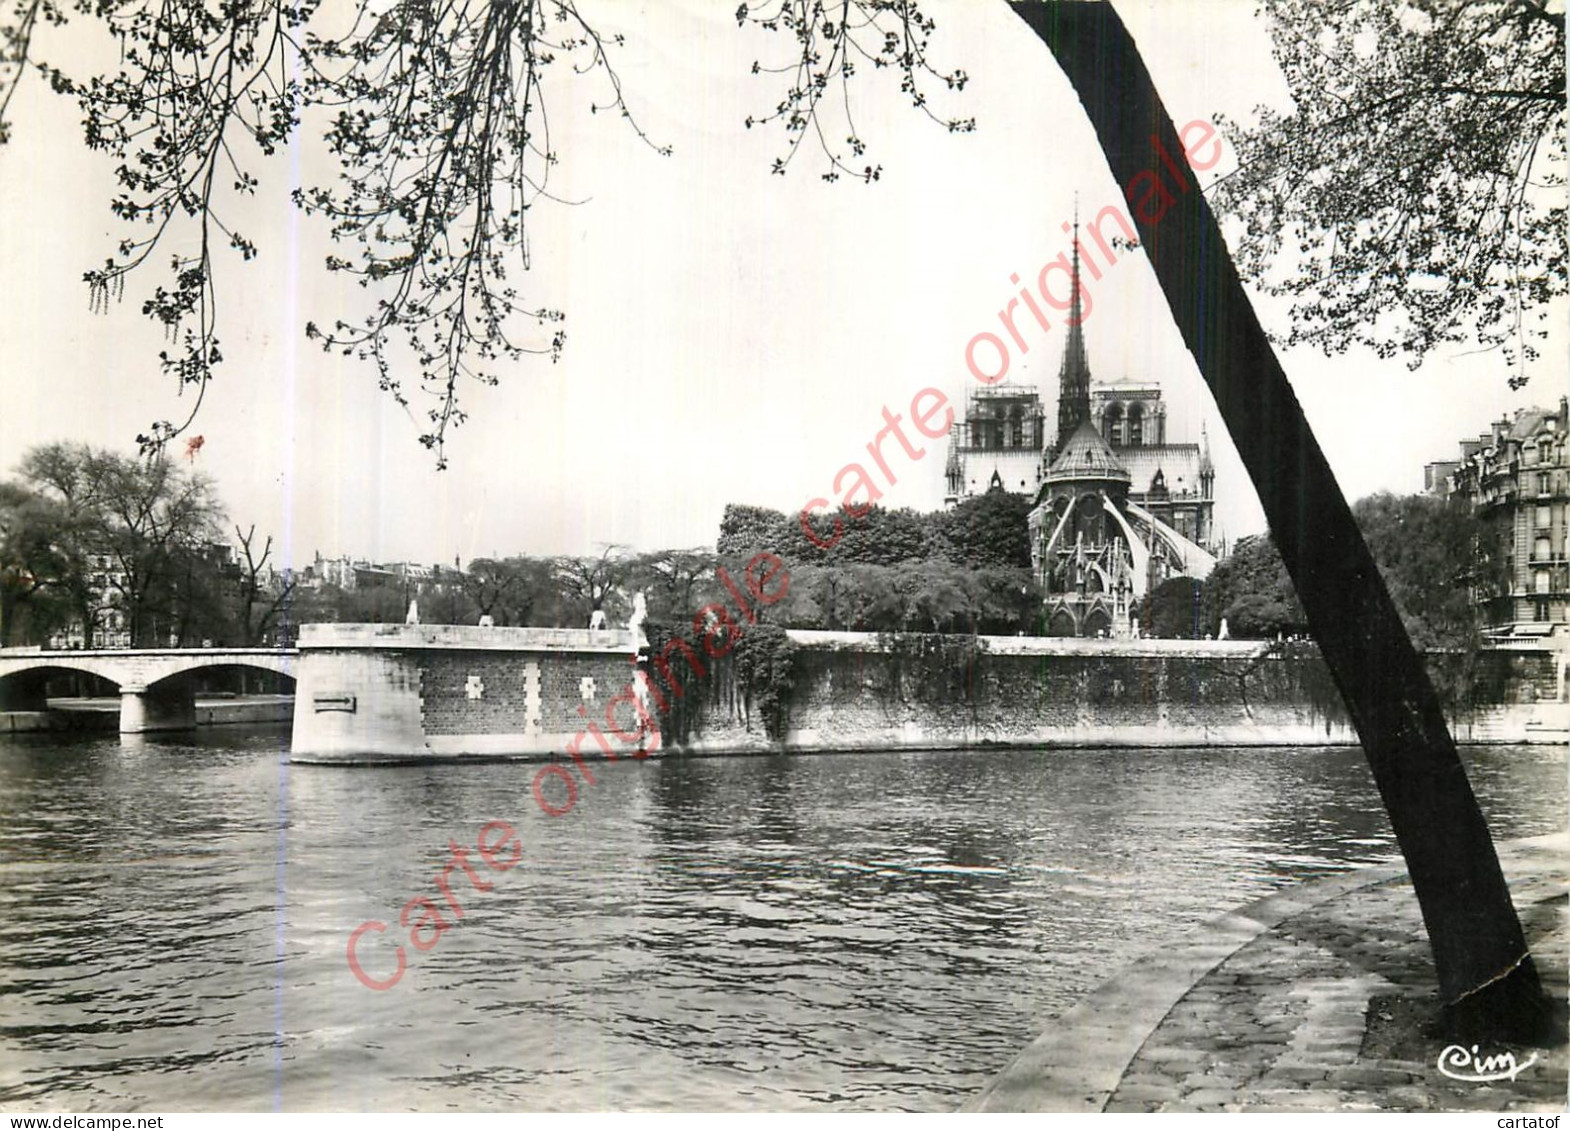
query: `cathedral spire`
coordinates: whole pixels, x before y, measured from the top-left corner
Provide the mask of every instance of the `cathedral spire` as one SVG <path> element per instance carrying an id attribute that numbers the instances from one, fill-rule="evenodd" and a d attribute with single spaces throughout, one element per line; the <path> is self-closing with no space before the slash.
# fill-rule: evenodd
<path id="1" fill-rule="evenodd" d="M 1076 197 L 1074 220 L 1072 274 L 1072 293 L 1068 337 L 1060 370 L 1057 445 L 1061 449 L 1077 426 L 1090 418 L 1089 394 L 1090 374 L 1081 324 L 1083 317 L 1081 299 L 1077 205 Z"/>

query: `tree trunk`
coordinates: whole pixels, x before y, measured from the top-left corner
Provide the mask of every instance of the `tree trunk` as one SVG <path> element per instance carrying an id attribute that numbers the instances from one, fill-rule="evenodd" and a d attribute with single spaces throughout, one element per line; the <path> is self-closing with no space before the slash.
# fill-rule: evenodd
<path id="1" fill-rule="evenodd" d="M 1549 1011 L 1487 828 L 1444 720 L 1441 704 L 1398 616 L 1357 525 L 1241 284 L 1231 256 L 1138 51 L 1112 6 L 1102 0 L 1011 1 L 1012 8 L 1051 49 L 1088 111 L 1115 178 L 1125 189 L 1139 236 L 1179 327 L 1249 473 L 1321 650 L 1361 740 L 1415 888 L 1430 941 L 1448 1021 L 1462 1036 L 1535 1038 L 1545 1034 Z M 1139 176 L 1162 178 L 1176 202 L 1147 218 L 1136 205 L 1148 199 L 1133 183 Z"/>

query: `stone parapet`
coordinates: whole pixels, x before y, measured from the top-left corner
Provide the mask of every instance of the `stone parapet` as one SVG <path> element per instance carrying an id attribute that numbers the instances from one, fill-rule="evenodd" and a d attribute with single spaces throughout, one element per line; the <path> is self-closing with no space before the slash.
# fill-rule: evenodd
<path id="1" fill-rule="evenodd" d="M 328 649 L 452 649 L 479 651 L 526 651 L 553 650 L 601 653 L 632 652 L 632 634 L 623 628 L 602 630 L 530 627 L 481 627 L 477 626 L 313 623 L 300 626 L 298 646 L 301 651 Z"/>

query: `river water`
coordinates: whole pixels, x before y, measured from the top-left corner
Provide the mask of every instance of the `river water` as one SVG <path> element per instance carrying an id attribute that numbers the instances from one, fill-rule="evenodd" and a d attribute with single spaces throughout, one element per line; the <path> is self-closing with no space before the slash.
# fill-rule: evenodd
<path id="1" fill-rule="evenodd" d="M 952 752 L 729 758 L 602 765 L 566 816 L 545 817 L 529 790 L 536 766 L 509 764 L 350 769 L 287 764 L 282 731 L 229 729 L 176 740 L 22 739 L 0 742 L 0 1102 L 5 1109 L 952 1109 L 981 1087 L 1058 1013 L 1141 951 L 1171 943 L 1208 918 L 1285 885 L 1389 857 L 1394 846 L 1361 754 L 1353 750 Z M 1536 835 L 1565 827 L 1566 754 L 1540 747 L 1467 750 L 1468 768 L 1497 837 Z M 409 946 L 398 911 L 422 894 L 449 910 L 433 884 L 454 841 L 468 847 L 493 819 L 516 826 L 525 858 L 481 895 L 455 870 L 451 887 L 466 915 L 424 953 Z M 359 948 L 370 976 L 390 975 L 403 942 L 409 967 L 393 989 L 376 993 L 356 981 L 345 958 L 349 932 L 366 919 L 391 925 Z"/>

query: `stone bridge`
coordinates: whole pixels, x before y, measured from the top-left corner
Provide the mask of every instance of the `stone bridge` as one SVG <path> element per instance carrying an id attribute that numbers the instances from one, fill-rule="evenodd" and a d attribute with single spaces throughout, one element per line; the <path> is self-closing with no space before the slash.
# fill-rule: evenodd
<path id="1" fill-rule="evenodd" d="M 217 669 L 245 668 L 279 673 L 294 680 L 298 655 L 294 649 L 232 649 L 88 650 L 52 651 L 25 648 L 0 650 L 0 711 L 46 711 L 48 680 L 64 673 L 84 672 L 118 684 L 121 699 L 119 732 L 123 733 L 186 729 L 195 725 L 195 675 Z"/>

